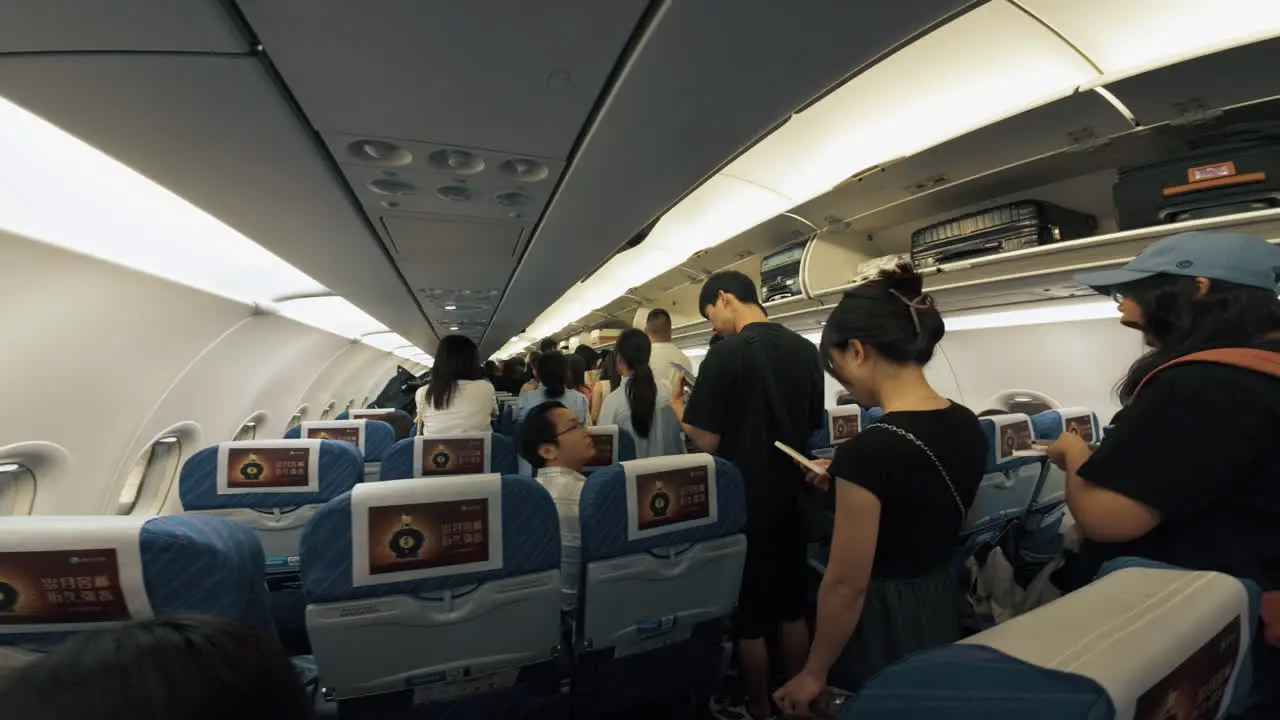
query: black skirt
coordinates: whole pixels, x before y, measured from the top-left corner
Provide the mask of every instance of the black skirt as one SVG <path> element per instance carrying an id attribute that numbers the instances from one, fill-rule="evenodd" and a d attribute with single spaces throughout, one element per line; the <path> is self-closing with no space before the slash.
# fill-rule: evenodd
<path id="1" fill-rule="evenodd" d="M 964 637 L 961 619 L 967 606 L 964 594 L 948 566 L 944 565 L 921 577 L 909 579 L 871 579 L 857 627 L 836 664 L 829 673 L 828 685 L 854 693 L 876 673 L 912 653 L 955 642 Z"/>

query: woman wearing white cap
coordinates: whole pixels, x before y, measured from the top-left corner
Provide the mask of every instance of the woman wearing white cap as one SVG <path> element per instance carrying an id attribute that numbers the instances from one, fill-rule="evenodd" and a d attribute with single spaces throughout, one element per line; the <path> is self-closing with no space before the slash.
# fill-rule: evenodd
<path id="1" fill-rule="evenodd" d="M 1088 582 L 1103 562 L 1122 556 L 1140 557 L 1191 569 L 1217 571 L 1258 582 L 1265 591 L 1280 590 L 1280 335 L 1280 301 L 1277 296 L 1280 250 L 1256 237 L 1222 232 L 1190 232 L 1163 238 L 1121 269 L 1077 275 L 1078 282 L 1116 298 L 1124 325 L 1142 332 L 1150 350 L 1135 362 L 1117 388 L 1124 405 L 1103 443 L 1093 452 L 1078 435 L 1065 433 L 1048 449 L 1052 460 L 1067 472 L 1067 503 L 1086 540 L 1061 581 L 1073 587 Z M 1269 648 L 1262 659 L 1280 672 L 1280 659 Z M 1280 689 L 1280 681 L 1257 684 Z"/>

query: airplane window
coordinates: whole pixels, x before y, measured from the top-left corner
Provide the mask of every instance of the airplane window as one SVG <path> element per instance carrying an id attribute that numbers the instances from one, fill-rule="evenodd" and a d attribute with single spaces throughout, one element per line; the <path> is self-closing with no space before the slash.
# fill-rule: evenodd
<path id="1" fill-rule="evenodd" d="M 262 416 L 254 416 L 254 418 L 244 423 L 234 436 L 233 440 L 238 441 L 252 440 L 256 439 L 257 428 Z"/>
<path id="2" fill-rule="evenodd" d="M 34 504 L 36 485 L 35 474 L 26 466 L 20 463 L 0 461 L 0 516 L 29 515 Z"/>
<path id="3" fill-rule="evenodd" d="M 302 405 L 296 409 L 290 419 L 286 429 L 290 429 L 300 424 L 304 420 L 307 410 L 307 405 Z"/>
<path id="4" fill-rule="evenodd" d="M 182 451 L 181 442 L 175 434 L 159 438 L 139 458 L 135 464 L 118 499 L 117 515 L 128 515 L 134 511 L 144 486 L 149 486 L 159 483 L 171 485 L 179 470 Z"/>

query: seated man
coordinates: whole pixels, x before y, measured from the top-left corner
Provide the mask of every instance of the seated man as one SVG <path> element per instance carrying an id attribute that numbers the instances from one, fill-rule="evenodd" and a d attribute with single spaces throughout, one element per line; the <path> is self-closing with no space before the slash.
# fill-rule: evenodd
<path id="1" fill-rule="evenodd" d="M 535 469 L 538 482 L 547 489 L 554 501 L 560 518 L 561 537 L 562 609 L 567 613 L 576 607 L 581 552 L 581 541 L 579 517 L 579 499 L 585 479 L 581 469 L 596 454 L 592 438 L 575 413 L 559 402 L 549 401 L 532 408 L 525 417 L 521 428 L 520 447 L 521 455 Z"/>

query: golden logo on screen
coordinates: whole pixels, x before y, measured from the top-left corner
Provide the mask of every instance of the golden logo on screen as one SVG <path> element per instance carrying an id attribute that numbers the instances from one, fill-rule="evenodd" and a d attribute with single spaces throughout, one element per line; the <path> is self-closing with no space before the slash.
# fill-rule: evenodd
<path id="1" fill-rule="evenodd" d="M 640 531 L 708 518 L 710 514 L 710 502 L 708 494 L 709 473 L 705 466 L 700 466 L 638 475 L 635 484 L 637 496 L 635 506 L 639 515 L 637 527 Z"/>
<path id="2" fill-rule="evenodd" d="M 113 622 L 129 620 L 130 614 L 121 588 L 116 553 L 113 549 L 0 552 L 0 626 L 7 625 Z"/>
<path id="3" fill-rule="evenodd" d="M 1182 663 L 1140 696 L 1135 705 L 1134 720 L 1211 720 L 1216 717 L 1225 699 L 1227 688 L 1235 668 L 1241 645 L 1240 617 L 1236 617 Z"/>
<path id="4" fill-rule="evenodd" d="M 335 427 L 309 428 L 303 432 L 303 439 L 322 440 L 333 440 L 347 442 L 359 447 L 360 437 L 360 426 L 350 426 L 348 427 Z"/>
<path id="5" fill-rule="evenodd" d="M 1086 443 L 1090 443 L 1094 442 L 1093 431 L 1093 425 L 1091 416 L 1087 414 L 1086 415 L 1076 416 L 1063 419 L 1064 431 L 1073 434 L 1080 436 Z"/>
<path id="6" fill-rule="evenodd" d="M 369 573 L 373 575 L 487 562 L 489 558 L 488 498 L 370 507 L 368 511 L 368 525 Z"/>
<path id="7" fill-rule="evenodd" d="M 848 415 L 846 416 L 836 416 L 831 419 L 832 425 L 831 440 L 834 442 L 851 439 L 857 436 L 859 432 L 859 419 L 857 415 Z"/>
<path id="8" fill-rule="evenodd" d="M 612 434 L 591 434 L 594 447 L 594 453 L 591 459 L 586 465 L 592 467 L 599 467 L 612 465 L 614 461 L 614 438 Z"/>
<path id="9" fill-rule="evenodd" d="M 486 456 L 484 438 L 456 438 L 444 440 L 426 441 L 423 447 L 422 464 L 420 470 L 421 476 L 472 474 L 484 473 Z"/>
<path id="10" fill-rule="evenodd" d="M 309 483 L 310 448 L 271 448 L 267 447 L 241 448 L 228 448 L 226 486 L 231 489 L 308 487 Z"/>
<path id="11" fill-rule="evenodd" d="M 1012 456 L 1013 452 L 1021 450 L 1029 450 L 1032 446 L 1032 434 L 1029 424 L 1024 422 L 1018 422 L 999 427 L 999 459 L 1003 460 Z"/>

